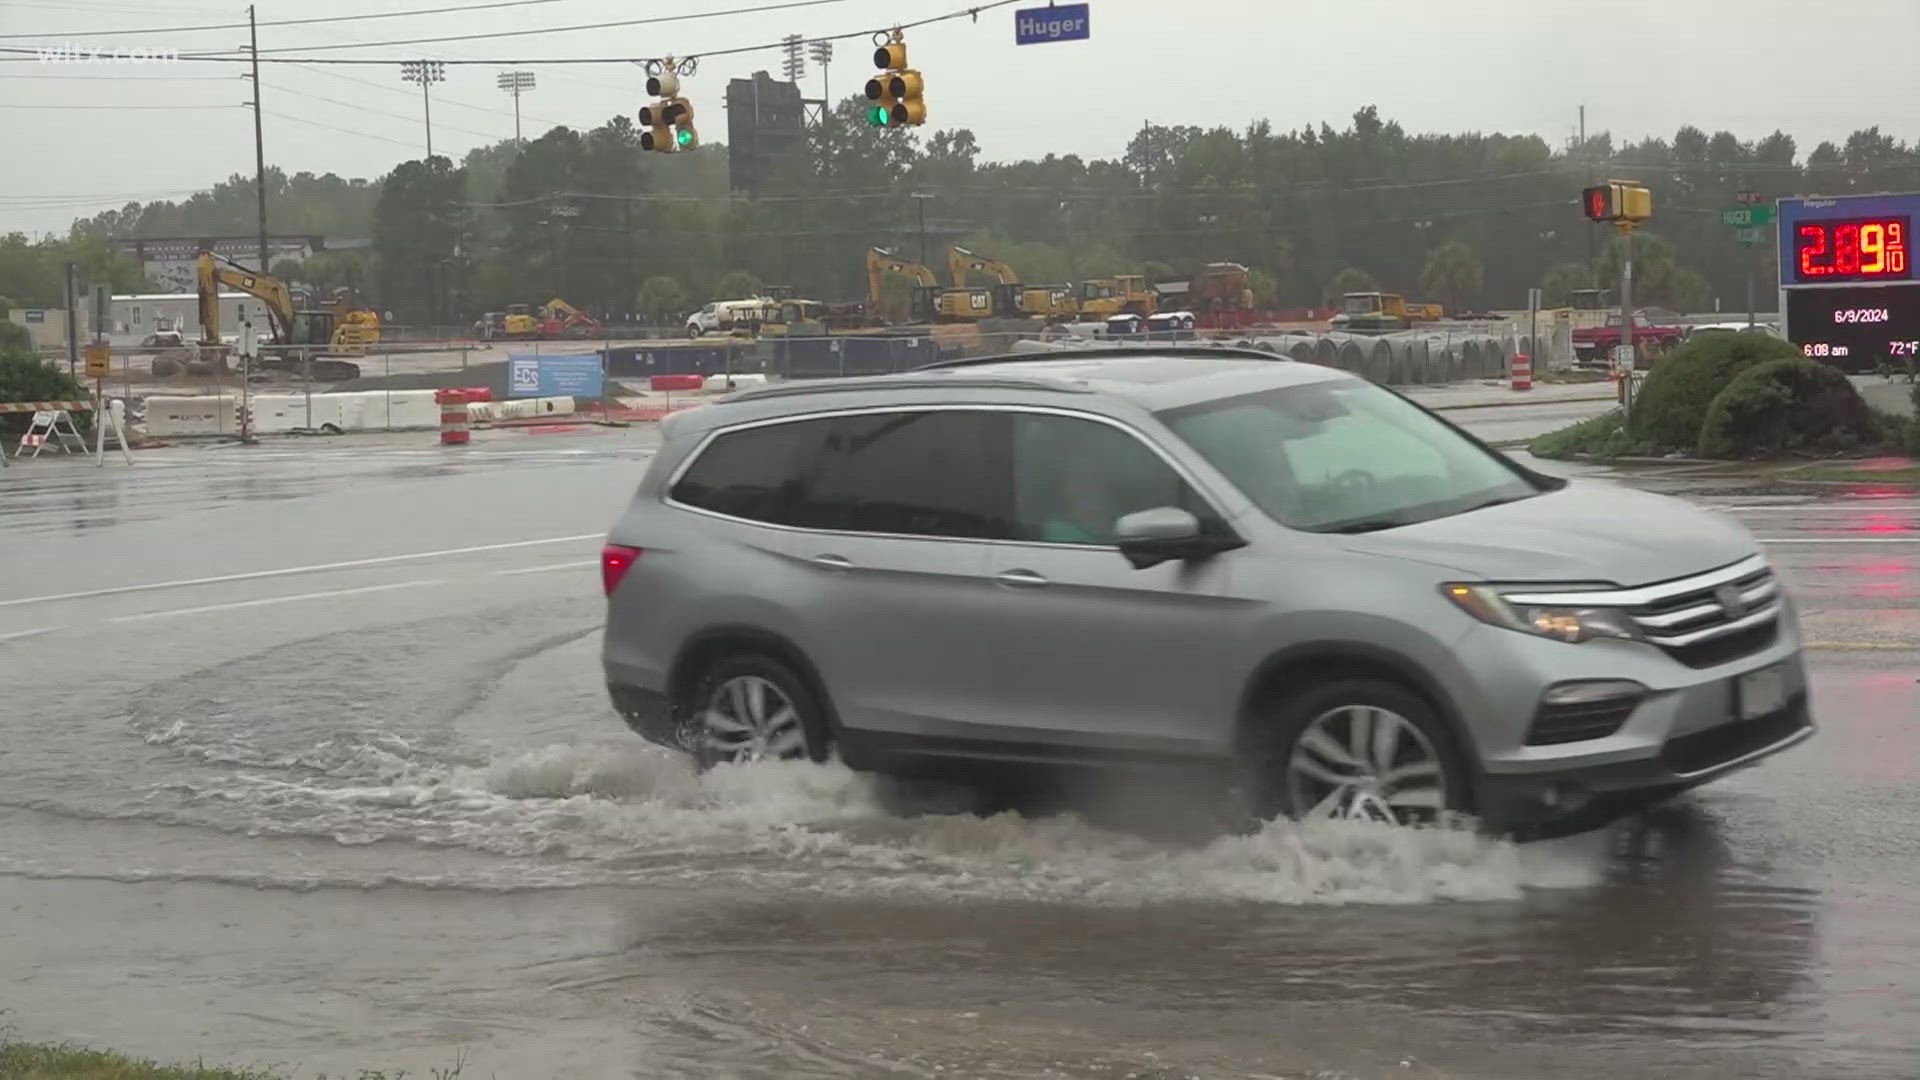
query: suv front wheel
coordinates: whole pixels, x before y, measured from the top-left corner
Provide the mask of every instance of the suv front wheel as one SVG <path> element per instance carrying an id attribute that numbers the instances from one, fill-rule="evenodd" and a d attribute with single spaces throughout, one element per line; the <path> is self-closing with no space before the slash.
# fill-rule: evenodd
<path id="1" fill-rule="evenodd" d="M 686 703 L 689 713 L 687 744 L 700 768 L 768 759 L 825 760 L 827 743 L 824 710 L 807 684 L 788 666 L 768 656 L 744 652 L 724 657 L 706 668 Z"/>
<path id="2" fill-rule="evenodd" d="M 1262 818 L 1283 814 L 1296 819 L 1333 818 L 1416 825 L 1439 823 L 1447 814 L 1469 811 L 1468 775 L 1450 733 L 1423 697 L 1391 681 L 1352 677 L 1279 694 L 1256 722 L 1263 725 L 1257 778 Z"/>

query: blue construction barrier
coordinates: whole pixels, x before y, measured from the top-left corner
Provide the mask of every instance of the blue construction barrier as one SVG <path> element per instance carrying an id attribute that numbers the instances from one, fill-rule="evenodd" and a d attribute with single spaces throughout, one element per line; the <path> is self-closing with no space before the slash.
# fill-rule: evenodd
<path id="1" fill-rule="evenodd" d="M 773 352 L 768 373 L 785 378 L 812 378 L 886 374 L 909 370 L 942 358 L 931 338 L 925 336 L 834 335 L 823 337 L 800 337 L 772 338 Z"/>

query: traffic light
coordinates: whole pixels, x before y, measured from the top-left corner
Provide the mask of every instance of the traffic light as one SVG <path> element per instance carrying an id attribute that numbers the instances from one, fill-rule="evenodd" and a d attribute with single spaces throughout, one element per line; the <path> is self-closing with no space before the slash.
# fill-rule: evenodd
<path id="1" fill-rule="evenodd" d="M 639 110 L 639 121 L 649 129 L 641 134 L 641 148 L 647 151 L 669 152 L 694 149 L 698 144 L 697 131 L 693 122 L 693 109 L 688 99 L 680 95 L 679 76 L 669 66 L 658 74 L 649 76 L 646 86 L 648 93 L 658 99 Z"/>
<path id="2" fill-rule="evenodd" d="M 866 82 L 866 95 L 870 102 L 867 114 L 869 124 L 876 127 L 904 126 L 924 124 L 926 117 L 926 107 L 923 99 L 924 81 L 919 71 L 907 67 L 906 46 L 899 32 L 895 30 L 892 41 L 875 47 L 874 64 L 880 71 Z"/>
<path id="3" fill-rule="evenodd" d="M 1651 198 L 1649 189 L 1633 181 L 1612 181 L 1606 184 L 1591 186 L 1583 189 L 1581 198 L 1583 211 L 1589 219 L 1597 222 L 1636 223 L 1651 218 Z"/>

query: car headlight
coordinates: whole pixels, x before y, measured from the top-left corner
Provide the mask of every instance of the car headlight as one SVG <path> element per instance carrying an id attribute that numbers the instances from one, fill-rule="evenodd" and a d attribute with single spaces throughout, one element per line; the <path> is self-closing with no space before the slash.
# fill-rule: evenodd
<path id="1" fill-rule="evenodd" d="M 1623 609 L 1606 607 L 1516 605 L 1508 602 L 1493 585 L 1451 583 L 1441 587 L 1443 593 L 1457 605 L 1478 619 L 1489 624 L 1570 643 L 1578 643 L 1601 638 L 1643 640 L 1640 630 Z"/>

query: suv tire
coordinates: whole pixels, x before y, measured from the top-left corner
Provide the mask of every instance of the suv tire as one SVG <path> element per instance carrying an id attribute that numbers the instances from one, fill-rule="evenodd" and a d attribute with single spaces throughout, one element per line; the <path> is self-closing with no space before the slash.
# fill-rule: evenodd
<path id="1" fill-rule="evenodd" d="M 1429 825 L 1471 810 L 1470 776 L 1452 734 L 1424 697 L 1397 683 L 1378 678 L 1355 677 L 1337 679 L 1275 694 L 1255 718 L 1254 776 L 1250 778 L 1256 812 L 1264 820 L 1281 814 L 1296 819 L 1324 816 Z"/>
<path id="2" fill-rule="evenodd" d="M 829 739 L 824 707 L 807 683 L 786 664 L 760 653 L 747 652 L 724 655 L 704 669 L 683 705 L 685 742 L 699 768 L 769 758 L 826 761 Z"/>

